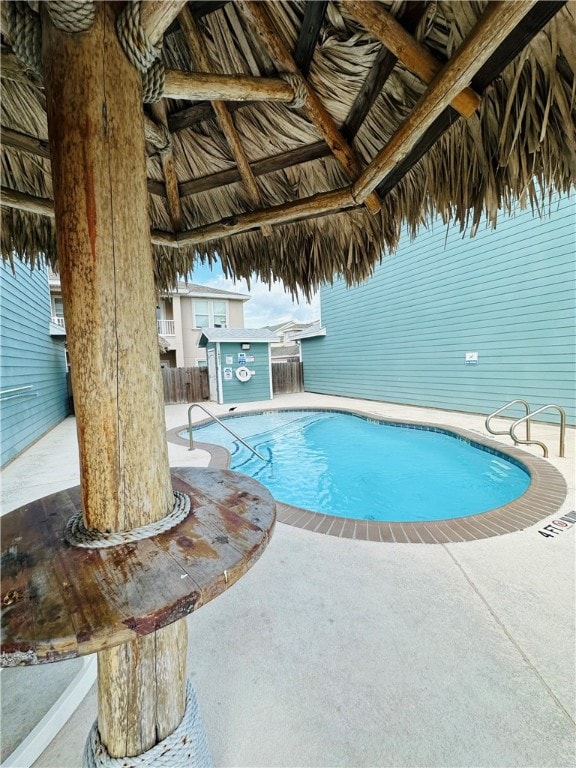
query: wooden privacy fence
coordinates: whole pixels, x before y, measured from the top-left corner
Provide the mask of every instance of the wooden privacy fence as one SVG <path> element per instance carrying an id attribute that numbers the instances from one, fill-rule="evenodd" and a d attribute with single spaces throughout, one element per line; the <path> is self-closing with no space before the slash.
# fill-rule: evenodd
<path id="1" fill-rule="evenodd" d="M 304 390 L 303 381 L 303 364 L 300 362 L 286 362 L 282 363 L 272 363 L 272 385 L 274 394 L 281 394 L 299 392 Z"/>
<path id="2" fill-rule="evenodd" d="M 207 368 L 189 367 L 182 367 L 178 368 L 163 368 L 162 373 L 165 404 L 169 404 L 195 402 L 205 400 L 209 398 L 209 391 L 208 372 Z"/>

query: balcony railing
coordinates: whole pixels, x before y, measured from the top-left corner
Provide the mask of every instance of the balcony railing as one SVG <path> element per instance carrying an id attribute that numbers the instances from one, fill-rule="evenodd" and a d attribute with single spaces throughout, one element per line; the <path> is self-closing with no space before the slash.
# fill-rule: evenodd
<path id="1" fill-rule="evenodd" d="M 163 336 L 175 336 L 175 331 L 174 320 L 161 320 L 157 320 L 158 333 Z"/>
<path id="2" fill-rule="evenodd" d="M 52 316 L 50 321 L 54 324 L 59 326 L 65 329 L 65 321 L 64 317 L 60 316 Z"/>

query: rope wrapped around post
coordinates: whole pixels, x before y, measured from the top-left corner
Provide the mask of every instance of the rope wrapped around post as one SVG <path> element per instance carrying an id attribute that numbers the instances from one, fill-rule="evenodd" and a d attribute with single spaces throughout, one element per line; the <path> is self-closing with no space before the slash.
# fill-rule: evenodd
<path id="1" fill-rule="evenodd" d="M 88 737 L 83 754 L 82 768 L 152 768 L 189 768 L 211 768 L 212 763 L 207 740 L 199 710 L 196 694 L 189 680 L 186 684 L 186 706 L 183 718 L 177 728 L 170 735 L 150 749 L 140 755 L 118 758 L 111 757 L 100 739 L 97 720 L 93 725 Z"/>
<path id="2" fill-rule="evenodd" d="M 143 102 L 153 103 L 161 99 L 164 90 L 165 72 L 161 57 L 162 43 L 153 46 L 140 23 L 140 2 L 128 2 L 119 16 L 116 27 L 119 40 L 125 53 L 131 62 L 142 74 L 143 88 Z M 41 67 L 42 30 L 38 3 L 33 1 L 17 0 L 5 3 L 8 32 L 14 53 L 26 70 L 41 78 L 42 74 Z M 53 24 L 62 31 L 69 33 L 80 33 L 89 29 L 94 19 L 95 11 L 94 0 L 50 0 L 45 4 L 48 14 Z"/>
<path id="3" fill-rule="evenodd" d="M 95 14 L 95 8 L 93 0 L 86 0 L 82 3 L 77 0 L 50 0 L 47 3 L 47 11 L 53 24 L 62 31 L 72 33 L 76 33 L 85 31 L 90 28 L 94 20 Z"/>
<path id="4" fill-rule="evenodd" d="M 19 1 L 5 3 L 5 8 L 9 39 L 14 53 L 25 69 L 38 77 L 41 77 L 41 56 L 42 34 L 40 16 L 25 2 Z"/>
<path id="5" fill-rule="evenodd" d="M 153 44 L 141 25 L 140 20 L 141 2 L 128 2 L 118 17 L 116 24 L 116 30 L 120 44 L 126 55 L 135 68 L 142 73 L 143 93 L 143 102 L 148 103 L 154 103 L 161 99 L 164 91 L 165 73 L 164 66 L 161 60 L 162 43 Z"/>
<path id="6" fill-rule="evenodd" d="M 87 549 L 102 549 L 148 538 L 170 530 L 184 520 L 190 512 L 191 506 L 190 496 L 174 490 L 174 505 L 169 514 L 157 521 L 131 530 L 107 533 L 96 530 L 86 529 L 81 514 L 75 515 L 69 519 L 65 529 L 64 536 L 70 545 Z"/>

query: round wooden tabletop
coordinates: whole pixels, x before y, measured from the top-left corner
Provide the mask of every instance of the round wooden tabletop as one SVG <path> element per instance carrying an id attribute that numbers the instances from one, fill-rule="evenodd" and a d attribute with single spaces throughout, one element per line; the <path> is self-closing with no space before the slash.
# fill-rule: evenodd
<path id="1" fill-rule="evenodd" d="M 191 500 L 191 512 L 185 520 L 169 531 L 147 539 L 103 549 L 83 549 L 71 546 L 64 540 L 64 528 L 70 517 L 80 511 L 80 486 L 47 496 L 17 509 L 2 518 L 1 666 L 45 663 L 88 654 L 123 643 L 154 631 L 192 612 L 227 589 L 249 569 L 267 546 L 275 522 L 275 501 L 265 487 L 251 478 L 230 471 L 199 468 L 172 469 L 173 489 L 188 494 Z"/>

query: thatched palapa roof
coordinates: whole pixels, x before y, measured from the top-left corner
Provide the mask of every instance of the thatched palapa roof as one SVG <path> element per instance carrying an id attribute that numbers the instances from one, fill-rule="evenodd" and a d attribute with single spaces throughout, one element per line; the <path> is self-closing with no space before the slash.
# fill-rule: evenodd
<path id="1" fill-rule="evenodd" d="M 339 273 L 352 283 L 367 276 L 382 254 L 395 247 L 405 224 L 413 231 L 434 211 L 473 230 L 484 214 L 492 223 L 515 197 L 535 205 L 541 203 L 538 190 L 570 191 L 576 178 L 575 92 L 576 54 L 576 2 L 522 0 L 504 3 L 388 0 L 381 2 L 261 2 L 241 1 L 179 3 L 178 14 L 164 34 L 161 58 L 167 72 L 163 100 L 146 105 L 150 226 L 159 286 L 166 287 L 190 270 L 196 257 L 209 261 L 218 253 L 227 274 L 249 278 L 254 271 L 264 279 L 282 279 L 289 289 L 308 291 Z M 28 73 L 16 57 L 4 1 L 2 49 L 2 254 L 8 259 L 14 250 L 33 263 L 43 253 L 51 263 L 57 262 L 51 205 L 50 153 L 41 77 Z"/>

